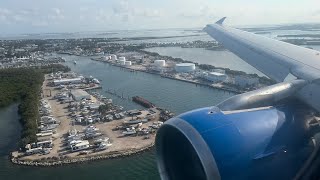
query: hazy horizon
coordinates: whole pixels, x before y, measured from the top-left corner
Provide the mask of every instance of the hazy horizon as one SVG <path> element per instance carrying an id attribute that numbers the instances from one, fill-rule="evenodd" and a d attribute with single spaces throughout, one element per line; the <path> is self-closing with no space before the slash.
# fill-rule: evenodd
<path id="1" fill-rule="evenodd" d="M 12 0 L 2 0 L 0 8 L 0 34 L 4 35 L 11 34 L 63 33 L 102 31 L 129 30 L 137 30 L 183 28 L 199 28 L 204 27 L 207 23 L 212 23 L 222 17 L 227 16 L 226 24 L 233 26 L 280 25 L 285 24 L 318 23 L 320 19 L 320 7 L 317 0 L 307 0 L 303 2 L 299 0 L 284 0 L 280 2 L 273 0 L 262 0 L 258 2 L 253 2 L 249 0 L 244 0 L 240 2 L 236 0 L 165 0 L 159 1 L 137 0 L 70 0 L 66 1 L 62 0 L 30 0 L 26 1 Z"/>

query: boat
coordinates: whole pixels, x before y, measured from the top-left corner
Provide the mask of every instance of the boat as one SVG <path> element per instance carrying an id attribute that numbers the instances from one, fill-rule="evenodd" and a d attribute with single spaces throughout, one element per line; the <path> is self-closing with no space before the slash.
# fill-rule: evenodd
<path id="1" fill-rule="evenodd" d="M 77 64 L 77 62 L 75 61 L 72 63 Z"/>
<path id="2" fill-rule="evenodd" d="M 77 144 L 71 145 L 70 146 L 72 152 L 73 152 L 89 149 L 90 147 L 89 142 L 86 140 L 83 141 Z"/>
<path id="3" fill-rule="evenodd" d="M 99 144 L 99 146 L 94 150 L 96 151 L 100 151 L 105 150 L 113 144 L 107 143 L 103 143 Z"/>
<path id="4" fill-rule="evenodd" d="M 143 98 L 139 96 L 134 96 L 133 98 L 132 96 L 132 101 L 133 101 L 147 108 L 154 108 L 155 106 L 155 105 Z"/>
<path id="5" fill-rule="evenodd" d="M 87 133 L 99 131 L 99 128 L 98 128 L 94 126 L 89 126 L 85 128 L 84 129 L 84 130 L 86 133 L 89 132 Z"/>
<path id="6" fill-rule="evenodd" d="M 100 81 L 98 79 L 94 78 L 93 77 L 92 82 L 96 84 L 100 84 Z"/>
<path id="7" fill-rule="evenodd" d="M 134 127 L 130 128 L 126 128 L 126 131 L 121 132 L 124 134 L 122 135 L 131 135 L 136 134 L 136 131 Z"/>

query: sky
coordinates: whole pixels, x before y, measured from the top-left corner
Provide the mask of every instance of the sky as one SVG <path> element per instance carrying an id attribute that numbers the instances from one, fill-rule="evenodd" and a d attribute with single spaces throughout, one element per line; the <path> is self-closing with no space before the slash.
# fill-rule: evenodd
<path id="1" fill-rule="evenodd" d="M 173 28 L 183 28 L 204 27 L 206 24 L 216 22 L 220 17 L 228 16 L 226 23 L 233 26 L 250 25 L 308 23 L 316 23 L 320 22 L 320 0 L 0 0 L 0 34 L 16 34 L 66 32 L 100 31 L 123 30 L 156 29 Z"/>

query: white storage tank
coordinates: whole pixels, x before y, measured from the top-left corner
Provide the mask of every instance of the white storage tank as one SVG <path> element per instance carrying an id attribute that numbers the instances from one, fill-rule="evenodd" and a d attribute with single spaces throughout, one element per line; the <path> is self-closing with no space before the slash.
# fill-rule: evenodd
<path id="1" fill-rule="evenodd" d="M 125 65 L 126 61 L 124 60 L 119 60 L 119 64 L 121 65 Z"/>
<path id="2" fill-rule="evenodd" d="M 111 55 L 111 60 L 115 61 L 116 59 L 117 61 L 117 56 L 115 55 Z"/>
<path id="3" fill-rule="evenodd" d="M 193 72 L 195 69 L 195 64 L 193 63 L 179 63 L 181 64 L 176 64 L 175 66 L 175 70 L 178 72 L 184 73 L 185 72 Z"/>
<path id="4" fill-rule="evenodd" d="M 166 65 L 165 60 L 155 60 L 154 63 L 154 65 L 160 67 L 164 67 Z"/>
<path id="5" fill-rule="evenodd" d="M 127 66 L 131 66 L 132 64 L 132 62 L 130 61 L 125 61 L 125 65 Z"/>
<path id="6" fill-rule="evenodd" d="M 124 57 L 119 57 L 120 62 L 121 61 L 124 60 L 125 62 L 126 58 Z"/>

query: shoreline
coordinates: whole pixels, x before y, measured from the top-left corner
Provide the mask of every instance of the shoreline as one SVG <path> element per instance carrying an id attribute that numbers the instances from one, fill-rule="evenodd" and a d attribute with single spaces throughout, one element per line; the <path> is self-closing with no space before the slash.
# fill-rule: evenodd
<path id="1" fill-rule="evenodd" d="M 149 151 L 150 150 L 154 147 L 155 143 L 156 142 L 154 142 L 149 145 L 138 149 L 129 149 L 121 151 L 108 152 L 103 154 L 99 154 L 91 156 L 86 155 L 85 157 L 68 158 L 56 160 L 34 160 L 22 160 L 17 157 L 14 157 L 11 152 L 9 157 L 11 162 L 16 165 L 28 166 L 45 167 L 53 167 L 66 165 L 75 164 L 79 164 L 88 162 L 93 161 L 118 158 L 126 157 Z"/>

